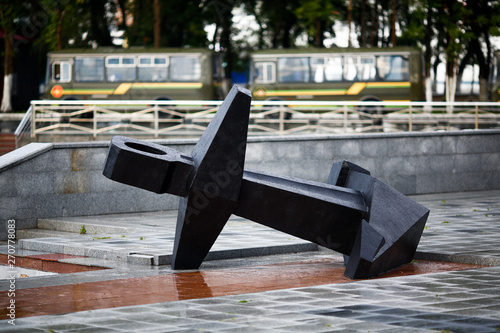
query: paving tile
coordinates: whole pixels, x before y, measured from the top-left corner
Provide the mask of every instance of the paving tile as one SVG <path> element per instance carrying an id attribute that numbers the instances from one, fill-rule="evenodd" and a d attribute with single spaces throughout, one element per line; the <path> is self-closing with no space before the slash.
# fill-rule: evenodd
<path id="1" fill-rule="evenodd" d="M 19 332 L 23 332 L 23 333 L 27 332 L 31 332 L 35 333 L 42 332 L 46 333 L 47 331 L 48 330 L 38 328 L 35 326 L 25 327 L 17 326 L 13 326 L 9 324 L 5 323 L 1 323 L 2 325 L 0 327 L 0 332 L 14 332 L 12 333 Z"/>
<path id="2" fill-rule="evenodd" d="M 413 197 L 432 210 L 418 249 L 418 258 L 432 255 L 464 262 L 481 262 L 497 265 L 462 271 L 434 273 L 333 284 L 299 287 L 291 289 L 157 303 L 69 313 L 65 315 L 39 316 L 17 319 L 16 331 L 38 332 L 43 328 L 55 327 L 64 331 L 95 332 L 117 331 L 174 332 L 185 332 L 202 330 L 228 332 L 284 332 L 297 331 L 320 332 L 356 332 L 369 330 L 373 332 L 422 332 L 448 330 L 455 332 L 494 332 L 500 330 L 500 250 L 498 243 L 500 231 L 500 190 L 476 193 L 457 193 L 417 196 Z M 25 255 L 59 253 L 82 255 L 90 253 L 111 267 L 105 274 L 100 272 L 65 274 L 48 279 L 38 278 L 27 281 L 19 281 L 19 291 L 55 286 L 114 280 L 135 281 L 126 279 L 156 276 L 160 278 L 173 273 L 168 267 L 156 267 L 127 263 L 126 258 L 132 253 L 154 257 L 156 265 L 170 257 L 175 228 L 175 211 L 68 218 L 69 228 L 85 223 L 95 225 L 103 230 L 121 230 L 116 234 L 98 234 L 78 235 L 65 239 L 55 237 L 42 239 L 20 240 L 19 246 Z M 201 272 L 206 272 L 255 265 L 284 263 L 300 260 L 338 258 L 338 254 L 328 251 L 290 253 L 274 256 L 269 254 L 305 250 L 310 244 L 233 216 L 213 248 L 212 260 L 202 264 Z M 0 324 L 0 332 L 6 331 L 7 324 L 4 319 Z M 134 293 L 131 286 L 120 297 Z M 0 245 L 0 253 L 7 248 Z M 0 289 L 5 285 L 0 281 Z"/>
<path id="3" fill-rule="evenodd" d="M 43 325 L 38 328 L 40 328 L 50 332 L 51 331 L 56 331 L 54 332 L 60 331 L 64 331 L 79 330 L 89 328 L 89 324 L 75 323 L 65 323 L 63 324 L 55 324 Z"/>
<path id="4" fill-rule="evenodd" d="M 148 332 L 157 331 L 165 329 L 167 325 L 163 324 L 153 323 L 148 323 L 125 320 L 123 320 L 118 323 L 114 325 L 109 326 L 106 328 L 117 330 L 122 330 L 128 332 Z M 172 328 L 176 328 L 173 325 Z"/>

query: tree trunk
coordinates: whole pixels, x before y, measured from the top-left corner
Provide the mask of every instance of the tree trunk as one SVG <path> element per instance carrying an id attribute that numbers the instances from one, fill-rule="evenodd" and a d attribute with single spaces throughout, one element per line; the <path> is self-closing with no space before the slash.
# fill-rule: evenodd
<path id="1" fill-rule="evenodd" d="M 392 0 L 391 3 L 391 33 L 390 31 L 391 38 L 391 42 L 393 47 L 397 46 L 396 45 L 396 0 Z"/>
<path id="2" fill-rule="evenodd" d="M 288 21 L 285 24 L 285 28 L 283 32 L 282 40 L 281 45 L 282 43 L 283 48 L 288 49 L 291 47 L 291 31 L 293 27 L 293 24 Z"/>
<path id="3" fill-rule="evenodd" d="M 60 8 L 58 8 L 57 15 L 56 35 L 57 44 L 56 47 L 57 50 L 61 50 L 63 48 L 62 33 L 62 26 L 63 22 L 64 14 L 65 11 Z"/>
<path id="4" fill-rule="evenodd" d="M 455 101 L 455 97 L 456 85 L 457 77 L 456 77 L 453 72 L 451 75 L 446 74 L 446 81 L 445 79 L 446 85 L 446 102 L 454 103 Z M 453 113 L 453 107 L 449 106 L 447 106 L 447 112 L 449 113 Z"/>
<path id="5" fill-rule="evenodd" d="M 102 1 L 96 0 L 90 0 L 90 20 L 91 26 L 90 28 L 91 36 L 99 46 L 113 46 L 112 39 L 108 29 L 105 12 L 105 5 Z"/>
<path id="6" fill-rule="evenodd" d="M 0 107 L 0 112 L 7 112 L 12 110 L 11 97 L 12 92 L 13 74 L 13 51 L 12 44 L 9 38 L 7 31 L 5 31 L 4 34 L 5 49 L 4 68 L 4 83 L 2 103 Z"/>
<path id="7" fill-rule="evenodd" d="M 214 33 L 212 41 L 212 48 L 214 51 L 218 51 L 217 45 L 218 43 L 220 44 L 218 36 L 219 36 L 219 32 L 220 28 L 218 23 L 216 22 L 215 24 Z M 219 46 L 220 48 L 220 45 Z"/>
<path id="8" fill-rule="evenodd" d="M 366 14 L 366 0 L 362 0 L 361 3 L 361 40 L 360 44 L 361 47 L 365 47 L 366 45 L 366 18 L 365 20 Z"/>
<path id="9" fill-rule="evenodd" d="M 323 39 L 322 24 L 320 20 L 318 19 L 316 22 L 316 32 L 315 41 L 314 43 L 315 47 L 319 48 L 323 47 Z"/>
<path id="10" fill-rule="evenodd" d="M 280 38 L 279 37 L 281 30 L 281 20 L 277 20 L 276 24 L 273 25 L 271 43 L 271 48 L 278 48 L 279 46 L 279 42 L 278 42 Z"/>
<path id="11" fill-rule="evenodd" d="M 479 80 L 479 101 L 488 101 L 489 97 L 488 80 L 484 78 L 480 77 Z"/>
<path id="12" fill-rule="evenodd" d="M 432 50 L 431 46 L 432 34 L 432 23 L 433 25 L 432 9 L 427 2 L 428 7 L 427 10 L 427 22 L 425 28 L 424 43 L 425 47 L 424 60 L 424 66 L 426 81 L 426 87 L 425 85 L 426 93 L 426 102 L 432 102 L 432 85 L 431 72 Z"/>
<path id="13" fill-rule="evenodd" d="M 154 0 L 154 47 L 157 48 L 161 47 L 161 4 L 159 0 Z"/>
<path id="14" fill-rule="evenodd" d="M 117 0 L 118 6 L 119 6 L 122 17 L 122 19 L 118 26 L 120 30 L 127 30 L 127 21 L 126 4 L 127 0 Z"/>
<path id="15" fill-rule="evenodd" d="M 426 102 L 431 102 L 433 101 L 432 92 L 432 79 L 429 74 L 429 76 L 425 78 L 425 96 Z M 433 109 L 431 108 L 426 107 L 425 109 L 426 111 L 430 111 Z"/>
<path id="16" fill-rule="evenodd" d="M 225 73 L 225 82 L 223 83 L 224 95 L 230 90 L 231 86 L 231 75 L 233 67 L 233 62 L 232 64 L 233 56 L 233 51 L 231 39 L 232 13 L 230 9 L 221 19 L 221 28 L 222 28 L 220 40 L 220 45 L 222 49 L 225 54 L 226 66 L 224 69 Z M 226 0 L 224 3 L 228 8 L 232 8 Z"/>
<path id="17" fill-rule="evenodd" d="M 466 66 L 470 63 L 472 56 L 472 47 L 469 47 L 466 53 L 463 58 L 462 58 L 458 67 L 457 76 L 456 92 L 457 91 L 461 91 L 461 85 L 463 74 L 464 71 Z M 469 45 L 472 46 L 472 44 Z M 471 94 L 472 96 L 472 91 Z"/>
<path id="18" fill-rule="evenodd" d="M 352 47 L 351 36 L 352 15 L 352 0 L 348 0 L 348 47 Z"/>
<path id="19" fill-rule="evenodd" d="M 377 5 L 378 5 L 377 1 L 375 1 L 372 8 L 371 28 L 370 29 L 370 44 L 371 46 L 376 47 L 378 43 L 378 10 Z"/>
<path id="20" fill-rule="evenodd" d="M 449 55 L 446 64 L 446 74 L 445 85 L 446 83 L 445 89 L 446 89 L 445 93 L 446 101 L 451 103 L 455 102 L 455 97 L 457 77 L 455 71 L 455 60 L 453 56 Z M 448 114 L 453 112 L 453 108 L 448 105 L 447 110 Z"/>
<path id="21" fill-rule="evenodd" d="M 481 49 L 481 44 L 477 38 L 471 41 L 471 48 L 476 56 L 477 62 L 479 66 L 479 81 L 480 87 L 479 96 L 479 101 L 488 101 L 489 94 L 488 80 L 490 75 L 491 53 L 491 45 L 489 41 L 489 38 L 485 38 L 487 48 L 486 52 L 486 58 Z"/>

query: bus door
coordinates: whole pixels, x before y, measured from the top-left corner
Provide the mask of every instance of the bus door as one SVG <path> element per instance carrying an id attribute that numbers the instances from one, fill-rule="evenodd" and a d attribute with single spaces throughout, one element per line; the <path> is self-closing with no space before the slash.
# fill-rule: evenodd
<path id="1" fill-rule="evenodd" d="M 48 73 L 49 72 L 47 85 L 49 89 L 51 95 L 55 98 L 61 98 L 64 91 L 63 87 L 71 87 L 73 76 L 73 63 L 72 59 L 59 59 L 49 63 Z"/>

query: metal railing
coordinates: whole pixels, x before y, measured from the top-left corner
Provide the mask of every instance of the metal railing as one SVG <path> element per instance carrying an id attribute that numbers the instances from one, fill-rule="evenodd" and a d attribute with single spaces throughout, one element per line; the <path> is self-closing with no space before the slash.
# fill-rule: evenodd
<path id="1" fill-rule="evenodd" d="M 30 106 L 25 115 L 21 121 L 18 125 L 14 133 L 15 135 L 15 145 L 16 149 L 22 146 L 23 144 L 28 143 L 31 141 L 32 134 L 32 130 L 31 126 L 32 122 L 32 114 L 33 106 Z"/>
<path id="2" fill-rule="evenodd" d="M 458 102 L 454 103 L 438 102 L 378 102 L 336 101 L 327 102 L 305 101 L 252 101 L 248 135 L 326 134 L 331 133 L 349 133 L 450 130 L 492 128 L 500 128 L 500 103 L 486 102 Z M 123 135 L 150 138 L 171 137 L 196 137 L 201 135 L 222 102 L 215 101 L 71 101 L 32 101 L 31 106 L 16 131 L 16 137 L 22 138 L 29 130 L 31 141 L 47 140 L 49 136 L 55 141 L 54 136 L 79 136 L 79 140 L 90 140 L 101 139 L 114 135 Z"/>

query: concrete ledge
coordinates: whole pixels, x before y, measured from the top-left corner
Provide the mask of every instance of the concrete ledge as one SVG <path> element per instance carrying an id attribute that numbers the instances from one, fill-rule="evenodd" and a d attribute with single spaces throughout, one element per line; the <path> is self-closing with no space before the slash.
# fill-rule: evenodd
<path id="1" fill-rule="evenodd" d="M 378 133 L 374 134 L 267 137 L 249 137 L 245 165 L 247 169 L 323 182 L 327 179 L 332 163 L 345 159 L 357 164 L 371 171 L 372 175 L 407 195 L 433 193 L 494 190 L 500 188 L 500 130 L 466 130 L 450 132 Z M 35 228 L 40 218 L 154 211 L 176 209 L 178 198 L 167 194 L 159 195 L 111 181 L 102 175 L 102 169 L 110 142 L 100 142 L 64 143 L 34 143 L 0 157 L 0 240 L 6 237 L 6 224 L 9 219 L 15 219 L 17 229 Z M 171 140 L 152 140 L 184 153 L 190 153 L 197 141 L 193 139 L 175 139 Z"/>
<path id="2" fill-rule="evenodd" d="M 20 148 L 1 156 L 0 159 L 0 172 L 7 169 L 15 166 L 22 163 L 43 153 L 53 148 L 54 144 L 50 143 L 32 143 L 28 145 Z"/>
<path id="3" fill-rule="evenodd" d="M 426 260 L 433 261 L 441 261 L 458 263 L 479 265 L 486 266 L 500 266 L 500 258 L 492 256 L 479 256 L 476 254 L 452 254 L 429 252 L 423 252 L 417 251 L 415 254 L 414 259 Z"/>

